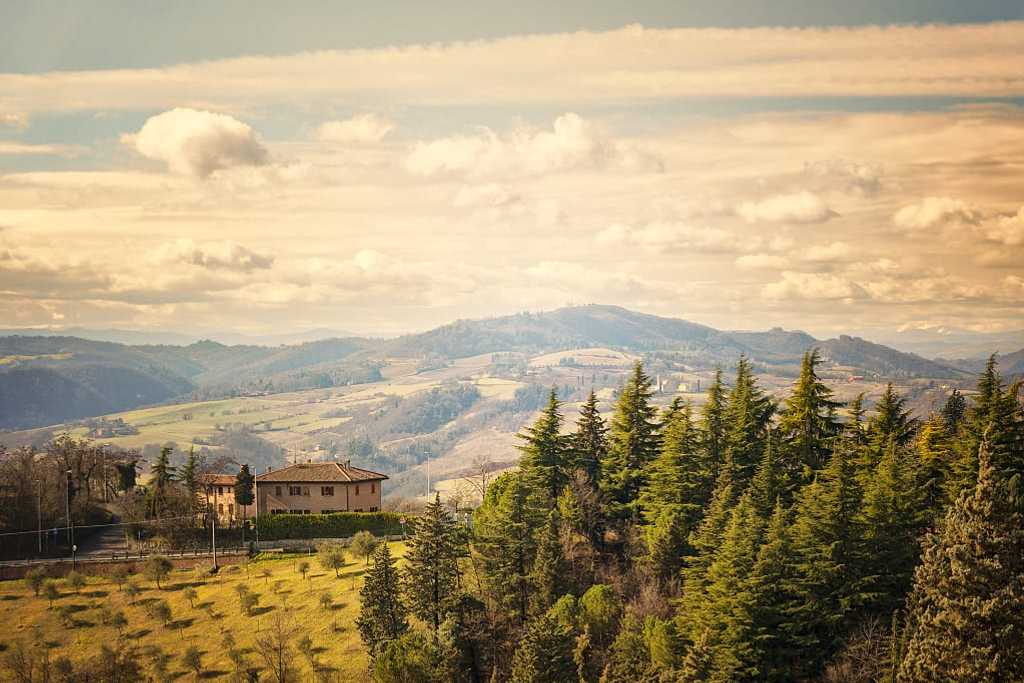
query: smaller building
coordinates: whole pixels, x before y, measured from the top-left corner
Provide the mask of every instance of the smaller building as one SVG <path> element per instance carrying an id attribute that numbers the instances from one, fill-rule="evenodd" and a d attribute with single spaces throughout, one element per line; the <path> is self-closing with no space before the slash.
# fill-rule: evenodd
<path id="1" fill-rule="evenodd" d="M 239 509 L 236 514 L 236 506 L 234 494 L 234 488 L 236 481 L 236 475 L 216 473 L 200 474 L 198 480 L 201 486 L 200 495 L 204 497 L 208 509 L 216 513 L 219 523 L 227 525 L 231 524 L 237 520 L 241 520 L 245 511 Z M 247 513 L 251 514 L 255 511 L 250 509 Z"/>
<path id="2" fill-rule="evenodd" d="M 380 510 L 382 497 L 382 482 L 389 478 L 383 474 L 350 466 L 350 462 L 308 462 L 295 464 L 256 475 L 256 487 L 260 514 L 309 514 L 343 512 L 375 512 Z"/>

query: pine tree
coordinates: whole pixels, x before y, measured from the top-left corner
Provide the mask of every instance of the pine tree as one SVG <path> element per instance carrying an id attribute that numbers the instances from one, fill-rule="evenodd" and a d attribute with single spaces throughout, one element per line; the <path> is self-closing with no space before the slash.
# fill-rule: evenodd
<path id="1" fill-rule="evenodd" d="M 870 558 L 873 570 L 867 578 L 866 590 L 874 611 L 889 615 L 900 606 L 910 587 L 913 570 L 918 558 L 918 538 L 923 530 L 927 517 L 917 484 L 915 471 L 906 452 L 897 448 L 893 441 L 876 467 L 864 490 L 863 507 L 859 520 L 864 530 L 864 545 L 866 556 Z"/>
<path id="2" fill-rule="evenodd" d="M 704 633 L 697 640 L 684 657 L 677 683 L 705 683 L 710 680 L 712 673 L 713 657 L 708 634 Z"/>
<path id="3" fill-rule="evenodd" d="M 714 378 L 708 389 L 707 399 L 702 409 L 702 429 L 704 436 L 704 446 L 707 459 L 713 466 L 715 477 L 718 473 L 717 469 L 723 461 L 725 446 L 725 390 L 723 382 L 723 374 L 721 368 L 716 368 Z"/>
<path id="4" fill-rule="evenodd" d="M 729 392 L 724 416 L 725 424 L 725 452 L 727 459 L 731 459 L 735 477 L 738 483 L 746 483 L 753 474 L 755 465 L 760 458 L 768 425 L 774 411 L 774 407 L 771 401 L 757 385 L 750 362 L 745 356 L 741 356 L 737 364 L 736 382 Z"/>
<path id="5" fill-rule="evenodd" d="M 639 491 L 643 483 L 642 473 L 658 453 L 659 443 L 656 418 L 657 410 L 650 402 L 653 393 L 650 378 L 644 374 L 642 365 L 637 362 L 620 395 L 611 425 L 608 452 L 601 466 L 600 486 L 610 517 L 625 519 L 635 516 Z"/>
<path id="6" fill-rule="evenodd" d="M 573 658 L 575 642 L 573 634 L 563 623 L 549 615 L 542 615 L 530 623 L 513 656 L 510 682 L 515 683 L 562 683 L 576 679 L 576 665 Z"/>
<path id="7" fill-rule="evenodd" d="M 835 412 L 842 404 L 832 399 L 832 391 L 817 377 L 816 368 L 820 361 L 819 353 L 816 348 L 804 354 L 799 378 L 780 416 L 779 429 L 786 447 L 785 451 L 787 458 L 791 460 L 794 468 L 802 466 L 812 471 L 824 467 L 831 455 L 834 440 L 841 430 L 841 426 L 835 416 Z"/>
<path id="8" fill-rule="evenodd" d="M 196 456 L 194 447 L 191 447 L 188 457 L 180 473 L 180 480 L 185 489 L 189 494 L 189 501 L 190 507 L 194 505 L 200 488 L 199 477 L 199 464 Z"/>
<path id="9" fill-rule="evenodd" d="M 438 493 L 435 498 L 414 521 L 414 532 L 409 542 L 403 574 L 405 591 L 412 613 L 430 625 L 436 633 L 458 599 L 460 579 L 459 559 L 465 555 L 465 540 L 463 530 L 441 502 Z"/>
<path id="10" fill-rule="evenodd" d="M 869 456 L 870 460 L 867 464 L 872 467 L 881 459 L 890 443 L 894 443 L 896 447 L 901 448 L 907 445 L 913 440 L 916 429 L 915 421 L 911 418 L 909 410 L 904 409 L 905 399 L 897 395 L 890 382 L 875 407 L 875 413 L 868 425 Z"/>
<path id="11" fill-rule="evenodd" d="M 930 518 L 936 519 L 943 515 L 949 500 L 952 455 L 948 423 L 943 416 L 932 414 L 919 431 L 916 443 L 917 477 L 917 484 L 921 497 L 921 502 Z"/>
<path id="12" fill-rule="evenodd" d="M 777 501 L 782 497 L 788 502 L 791 497 L 790 484 L 793 479 L 794 473 L 782 471 L 780 466 L 775 457 L 775 452 L 778 448 L 774 444 L 773 434 L 769 433 L 761 458 L 757 466 L 749 487 L 755 507 L 761 517 L 766 519 L 771 513 Z"/>
<path id="13" fill-rule="evenodd" d="M 952 436 L 958 433 L 967 413 L 967 403 L 965 398 L 959 389 L 954 388 L 944 405 L 941 411 L 940 415 L 945 427 L 946 433 Z"/>
<path id="14" fill-rule="evenodd" d="M 663 426 L 661 452 L 648 466 L 644 485 L 639 494 L 638 503 L 645 521 L 650 525 L 669 509 L 681 514 L 688 530 L 695 527 L 710 497 L 712 481 L 712 467 L 700 445 L 700 436 L 692 420 L 692 410 L 689 402 L 678 406 Z"/>
<path id="15" fill-rule="evenodd" d="M 407 611 L 401 599 L 399 574 L 387 543 L 382 543 L 377 548 L 374 554 L 372 567 L 366 575 L 360 594 L 361 600 L 360 612 L 356 620 L 356 625 L 365 646 L 372 657 L 379 653 L 387 643 L 399 638 L 408 630 Z"/>
<path id="16" fill-rule="evenodd" d="M 520 466 L 525 481 L 532 491 L 543 499 L 542 507 L 550 508 L 568 481 L 569 469 L 567 458 L 567 439 L 560 434 L 562 419 L 556 391 L 553 387 L 549 395 L 548 403 L 535 423 L 526 429 L 525 433 L 517 435 L 526 442 L 518 447 L 522 454 Z"/>
<path id="17" fill-rule="evenodd" d="M 601 683 L 642 683 L 647 680 L 653 683 L 657 680 L 644 633 L 644 625 L 640 618 L 632 613 L 627 613 L 621 624 L 619 631 L 609 651 L 608 661 L 601 677 Z"/>
<path id="18" fill-rule="evenodd" d="M 473 549 L 479 560 L 480 571 L 488 596 L 505 615 L 517 624 L 525 624 L 528 614 L 530 585 L 529 576 L 535 552 L 534 531 L 538 526 L 527 503 L 527 491 L 517 473 L 501 475 L 489 488 L 483 502 L 474 515 L 474 536 Z"/>
<path id="19" fill-rule="evenodd" d="M 861 450 L 867 446 L 867 434 L 865 420 L 866 411 L 864 407 L 864 393 L 859 393 L 850 403 L 847 410 L 849 418 L 843 427 L 842 436 L 845 447 L 851 453 L 858 457 Z"/>
<path id="20" fill-rule="evenodd" d="M 534 614 L 540 614 L 546 612 L 564 592 L 565 582 L 565 564 L 563 560 L 557 511 L 553 510 L 548 515 L 546 523 L 538 532 L 537 549 L 529 579 L 532 591 L 530 596 Z"/>
<path id="21" fill-rule="evenodd" d="M 795 506 L 795 520 L 791 533 L 795 554 L 796 588 L 801 602 L 794 615 L 801 628 L 801 645 L 815 658 L 826 657 L 834 650 L 851 616 L 868 599 L 864 592 L 862 543 L 855 520 L 860 504 L 860 495 L 853 468 L 841 448 L 834 453 L 827 468 L 821 471 L 814 480 L 800 491 Z M 805 662 L 815 664 L 810 655 Z"/>
<path id="22" fill-rule="evenodd" d="M 950 510 L 940 532 L 926 537 L 922 562 L 915 572 L 913 592 L 910 599 L 910 638 L 900 671 L 900 681 L 962 681 L 967 682 L 1024 681 L 1024 521 L 1005 480 L 993 466 L 983 443 L 977 484 L 974 490 L 961 495 Z"/>
<path id="23" fill-rule="evenodd" d="M 647 564 L 652 574 L 658 581 L 660 585 L 664 586 L 677 577 L 683 564 L 683 558 L 688 549 L 687 542 L 686 524 L 682 514 L 673 508 L 666 508 L 652 525 L 645 530 L 645 539 L 648 551 Z"/>
<path id="24" fill-rule="evenodd" d="M 170 465 L 170 456 L 173 450 L 170 446 L 164 446 L 161 450 L 157 460 L 151 467 L 152 478 L 148 493 L 148 507 L 154 516 L 159 517 L 166 506 L 168 495 L 168 490 L 175 480 L 176 471 L 174 467 Z"/>
<path id="25" fill-rule="evenodd" d="M 571 444 L 570 465 L 576 469 L 583 470 L 592 482 L 598 482 L 600 478 L 600 464 L 606 456 L 608 447 L 607 438 L 607 428 L 603 419 L 599 413 L 596 393 L 592 389 L 581 409 L 576 424 L 576 432 L 572 435 Z"/>

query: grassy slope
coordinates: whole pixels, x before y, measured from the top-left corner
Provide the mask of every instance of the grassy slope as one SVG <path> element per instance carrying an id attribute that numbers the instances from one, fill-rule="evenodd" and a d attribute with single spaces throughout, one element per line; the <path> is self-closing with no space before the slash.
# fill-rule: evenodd
<path id="1" fill-rule="evenodd" d="M 193 644 L 204 653 L 205 680 L 229 680 L 232 666 L 221 643 L 224 631 L 232 632 L 240 648 L 246 650 L 251 667 L 263 663 L 252 649 L 258 629 L 265 627 L 273 610 L 286 603 L 302 630 L 321 651 L 319 661 L 337 670 L 339 680 L 365 680 L 367 659 L 354 624 L 359 607 L 358 593 L 366 567 L 362 559 L 349 558 L 338 579 L 332 570 L 322 570 L 315 557 L 293 556 L 250 562 L 248 575 L 242 567 L 225 567 L 220 576 L 198 583 L 191 570 L 174 570 L 160 591 L 150 581 L 135 577 L 143 591 L 134 604 L 108 579 L 92 576 L 78 595 L 58 581 L 62 595 L 50 610 L 44 597 L 37 598 L 22 582 L 0 583 L 0 599 L 7 628 L 0 640 L 7 647 L 19 638 L 31 645 L 37 626 L 44 639 L 53 645 L 52 657 L 66 656 L 74 660 L 95 656 L 101 643 L 118 644 L 117 629 L 100 624 L 99 607 L 123 611 L 128 621 L 125 643 L 145 651 L 148 646 L 158 646 L 173 657 L 168 670 L 184 672 L 181 654 Z M 242 582 L 260 596 L 260 616 L 242 616 L 235 587 Z M 174 616 L 169 628 L 146 615 L 145 602 L 158 599 L 167 600 Z M 78 624 L 69 628 L 63 624 L 58 611 L 65 605 L 75 605 L 74 618 Z M 313 680 L 305 660 L 296 652 L 295 659 L 303 680 Z M 323 592 L 331 593 L 335 607 L 325 612 L 318 602 Z M 309 579 L 304 580 L 295 567 L 303 558 L 310 561 Z M 184 589 L 194 585 L 199 596 L 194 609 L 189 605 Z M 405 551 L 404 543 L 395 543 L 392 551 L 401 558 Z M 148 669 L 152 658 L 141 653 L 140 659 Z M 273 572 L 268 581 L 260 575 L 264 567 Z M 190 672 L 180 680 L 192 680 Z M 276 596 L 274 585 L 281 582 Z"/>

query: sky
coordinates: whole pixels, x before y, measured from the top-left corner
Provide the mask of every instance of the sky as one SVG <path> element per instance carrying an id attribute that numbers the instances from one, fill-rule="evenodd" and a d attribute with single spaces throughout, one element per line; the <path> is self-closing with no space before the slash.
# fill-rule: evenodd
<path id="1" fill-rule="evenodd" d="M 0 4 L 0 319 L 5 327 L 87 327 L 276 334 L 323 327 L 369 334 L 398 334 L 452 321 L 583 303 L 607 303 L 730 329 L 799 328 L 819 336 L 912 328 L 952 327 L 989 331 L 1024 328 L 1024 5 L 1018 2 L 699 2 L 351 3 L 277 2 L 13 2 Z"/>

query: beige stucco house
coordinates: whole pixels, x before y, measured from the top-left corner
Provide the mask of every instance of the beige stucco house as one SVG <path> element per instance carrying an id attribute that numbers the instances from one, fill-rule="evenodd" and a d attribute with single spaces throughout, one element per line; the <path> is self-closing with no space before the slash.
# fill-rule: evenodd
<path id="1" fill-rule="evenodd" d="M 352 467 L 350 463 L 326 462 L 309 462 L 295 464 L 256 475 L 256 482 L 259 514 L 278 514 L 282 513 L 307 514 L 353 511 L 358 512 L 375 512 L 381 509 L 382 491 L 382 481 L 389 479 L 386 475 L 363 469 Z"/>

